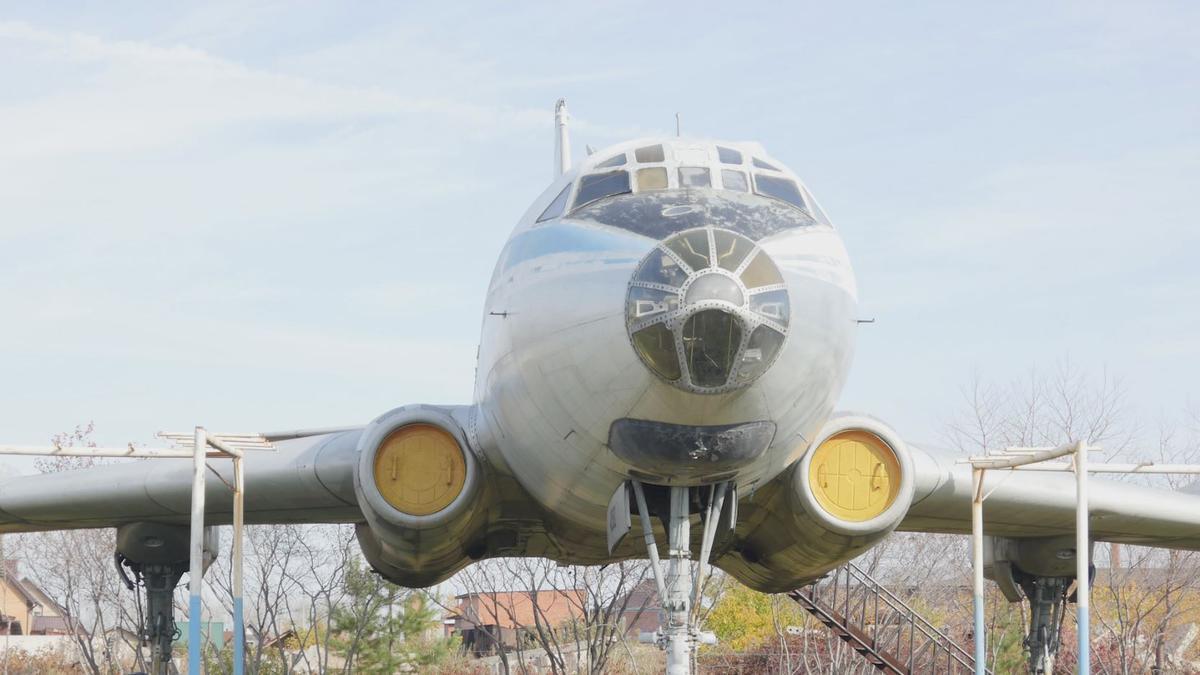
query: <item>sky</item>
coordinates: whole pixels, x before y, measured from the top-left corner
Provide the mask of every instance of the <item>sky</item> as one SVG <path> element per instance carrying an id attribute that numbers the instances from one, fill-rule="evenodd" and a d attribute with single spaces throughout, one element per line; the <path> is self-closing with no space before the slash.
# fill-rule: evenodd
<path id="1" fill-rule="evenodd" d="M 516 220 L 552 178 L 553 102 L 563 96 L 571 107 L 576 154 L 638 136 L 672 133 L 677 111 L 686 136 L 758 141 L 804 179 L 842 233 L 857 270 L 862 318 L 856 360 L 839 407 L 874 413 L 911 439 L 938 439 L 973 376 L 1002 381 L 1068 360 L 1083 370 L 1121 376 L 1137 409 L 1148 416 L 1181 408 L 1200 395 L 1200 222 L 1200 5 L 1193 3 L 871 3 L 850 5 L 699 3 L 162 3 L 0 3 L 0 442 L 35 444 L 91 420 L 99 443 L 150 442 L 158 429 L 271 430 L 363 423 L 402 403 L 469 403 L 485 288 L 497 254 Z"/>

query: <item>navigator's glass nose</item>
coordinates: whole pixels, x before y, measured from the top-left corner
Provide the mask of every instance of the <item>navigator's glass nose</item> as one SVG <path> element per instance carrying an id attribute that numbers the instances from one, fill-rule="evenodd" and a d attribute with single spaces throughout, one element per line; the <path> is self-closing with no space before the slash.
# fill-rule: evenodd
<path id="1" fill-rule="evenodd" d="M 741 285 L 734 279 L 724 274 L 714 272 L 703 274 L 691 281 L 685 294 L 685 303 L 692 305 L 709 302 L 726 302 L 736 306 L 741 306 L 745 300 Z"/>
<path id="2" fill-rule="evenodd" d="M 642 260 L 629 285 L 626 307 L 627 327 L 635 350 L 645 365 L 662 378 L 683 389 L 700 393 L 716 393 L 744 386 L 763 374 L 776 358 L 786 338 L 790 316 L 790 304 L 784 280 L 773 260 L 750 239 L 731 231 L 707 227 L 683 231 L 664 240 Z"/>

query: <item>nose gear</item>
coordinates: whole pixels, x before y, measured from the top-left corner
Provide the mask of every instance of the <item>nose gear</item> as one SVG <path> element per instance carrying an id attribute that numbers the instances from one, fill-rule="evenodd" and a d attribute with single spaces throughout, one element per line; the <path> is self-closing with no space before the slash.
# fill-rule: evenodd
<path id="1" fill-rule="evenodd" d="M 640 634 L 639 641 L 653 643 L 667 653 L 667 675 L 690 675 L 696 650 L 699 644 L 716 644 L 716 638 L 713 634 L 699 630 L 697 614 L 718 525 L 725 521 L 732 529 L 736 520 L 736 496 L 734 484 L 728 481 L 697 488 L 706 499 L 702 504 L 703 529 L 697 570 L 694 577 L 691 564 L 689 507 L 692 495 L 689 487 L 669 487 L 665 506 L 659 502 L 659 513 L 668 536 L 667 563 L 665 573 L 658 552 L 644 486 L 639 480 L 630 480 L 647 550 L 661 604 L 660 627 L 656 632 Z M 727 499 L 730 506 L 729 517 L 723 520 L 722 515 Z"/>

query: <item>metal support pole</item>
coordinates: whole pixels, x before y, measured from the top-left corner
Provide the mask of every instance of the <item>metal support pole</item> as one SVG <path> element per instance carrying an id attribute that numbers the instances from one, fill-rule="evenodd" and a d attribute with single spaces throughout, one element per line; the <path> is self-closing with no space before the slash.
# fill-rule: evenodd
<path id="1" fill-rule="evenodd" d="M 245 658 L 245 640 L 243 614 L 243 534 L 244 512 L 244 478 L 243 457 L 232 456 L 234 479 L 233 508 L 232 578 L 233 594 L 234 648 L 233 675 L 243 675 Z"/>
<path id="2" fill-rule="evenodd" d="M 664 580 L 652 526 L 642 485 L 637 479 L 631 480 L 639 513 L 639 518 L 649 559 L 651 563 L 651 569 L 654 576 L 660 599 L 660 606 L 666 597 L 667 590 Z"/>
<path id="3" fill-rule="evenodd" d="M 972 468 L 973 485 L 971 510 L 972 526 L 973 593 L 974 615 L 974 641 L 975 661 L 974 668 L 976 675 L 986 675 L 986 649 L 984 613 L 983 526 L 983 482 L 985 470 L 981 468 Z"/>
<path id="4" fill-rule="evenodd" d="M 189 630 L 188 651 L 189 675 L 202 675 L 201 658 L 201 601 L 203 566 L 205 487 L 207 439 L 205 428 L 197 426 L 195 430 L 193 453 L 193 467 L 194 471 L 191 501 L 190 556 L 189 577 Z"/>
<path id="5" fill-rule="evenodd" d="M 699 608 L 701 595 L 708 571 L 709 560 L 716 533 L 717 525 L 720 518 L 728 485 L 725 481 L 717 485 L 710 487 L 710 501 L 706 511 L 702 536 L 700 557 L 696 576 L 693 581 L 692 597 L 693 601 L 692 611 L 696 612 Z"/>
<path id="6" fill-rule="evenodd" d="M 232 458 L 234 471 L 233 564 L 234 625 L 236 630 L 234 674 L 241 675 L 244 671 L 243 533 L 244 525 L 244 450 L 274 450 L 269 436 L 275 440 L 284 440 L 349 430 L 340 428 L 295 431 L 276 434 L 211 434 L 198 425 L 193 432 L 160 432 L 158 436 L 177 444 L 170 448 L 146 448 L 131 444 L 121 447 L 20 446 L 0 444 L 0 454 L 44 456 L 193 459 L 189 572 L 189 673 L 199 674 L 202 661 L 202 578 L 204 570 L 204 522 L 206 458 L 210 456 Z M 167 566 L 150 565 L 145 568 L 148 607 L 146 636 L 154 636 L 153 669 L 156 673 L 168 667 L 175 629 L 170 598 L 184 570 L 178 563 Z"/>
<path id="7" fill-rule="evenodd" d="M 1076 488 L 1077 492 L 1076 535 L 1076 579 L 1078 650 L 1079 655 L 1077 672 L 1081 675 L 1090 675 L 1089 605 L 1090 587 L 1090 574 L 1089 511 L 1087 481 L 1087 461 L 1088 445 L 1081 441 L 1076 444 L 1075 455 Z"/>

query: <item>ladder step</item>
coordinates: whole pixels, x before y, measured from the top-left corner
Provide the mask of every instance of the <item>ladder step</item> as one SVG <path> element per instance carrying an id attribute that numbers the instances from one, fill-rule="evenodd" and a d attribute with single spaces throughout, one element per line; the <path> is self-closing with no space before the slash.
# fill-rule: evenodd
<path id="1" fill-rule="evenodd" d="M 973 673 L 973 656 L 923 618 L 912 608 L 851 562 L 827 575 L 836 585 L 834 602 L 828 605 L 817 599 L 817 589 L 791 591 L 788 595 L 849 646 L 876 670 L 894 675 L 907 675 L 935 671 L 935 664 L 949 673 Z M 896 636 L 908 634 L 913 653 L 902 658 L 877 645 L 873 636 L 889 634 Z M 865 621 L 867 609 L 872 606 L 876 609 L 870 624 L 860 624 L 851 617 L 861 612 Z M 843 617 L 838 612 L 840 606 L 852 616 Z M 881 625 L 880 617 L 891 617 Z"/>

